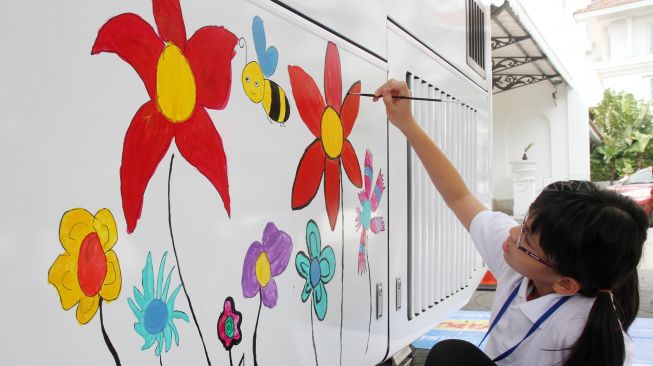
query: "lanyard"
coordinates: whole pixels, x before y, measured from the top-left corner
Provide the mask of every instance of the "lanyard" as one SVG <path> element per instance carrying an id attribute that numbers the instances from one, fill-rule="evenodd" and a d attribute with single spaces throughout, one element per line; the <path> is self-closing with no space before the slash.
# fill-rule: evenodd
<path id="1" fill-rule="evenodd" d="M 495 358 L 492 362 L 497 362 L 511 355 L 520 345 L 526 339 L 537 330 L 540 325 L 546 320 L 559 308 L 567 301 L 569 300 L 570 296 L 562 297 L 542 315 L 533 325 L 524 337 L 515 345 Z M 505 302 L 494 320 L 490 326 L 488 331 L 479 344 L 479 348 L 481 344 L 482 344 L 508 308 L 516 296 L 518 292 L 520 281 L 517 286 Z"/>

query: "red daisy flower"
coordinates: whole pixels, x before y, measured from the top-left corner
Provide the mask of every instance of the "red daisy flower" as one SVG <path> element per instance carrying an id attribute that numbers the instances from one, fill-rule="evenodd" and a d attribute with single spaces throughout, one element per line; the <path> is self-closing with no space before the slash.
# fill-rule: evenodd
<path id="1" fill-rule="evenodd" d="M 237 37 L 223 27 L 207 26 L 200 29 L 187 40 L 185 27 L 179 0 L 153 0 L 154 16 L 159 34 L 139 16 L 131 13 L 120 14 L 106 22 L 99 31 L 92 49 L 92 54 L 103 52 L 115 53 L 134 68 L 144 83 L 150 98 L 135 114 L 125 136 L 120 173 L 122 202 L 128 233 L 133 232 L 141 213 L 145 189 L 157 166 L 166 153 L 174 138 L 180 154 L 212 183 L 221 197 L 226 211 L 230 216 L 230 201 L 226 159 L 222 140 L 205 108 L 222 109 L 227 105 L 231 86 L 231 61 L 235 55 Z"/>
<path id="2" fill-rule="evenodd" d="M 293 210 L 305 208 L 314 198 L 324 175 L 324 189 L 326 208 L 332 230 L 334 230 L 340 208 L 341 180 L 341 163 L 352 185 L 362 188 L 362 180 L 360 166 L 355 150 L 348 138 L 355 123 L 359 110 L 360 96 L 347 94 L 342 101 L 342 86 L 340 61 L 337 46 L 330 41 L 327 46 L 324 76 L 324 88 L 326 104 L 313 78 L 298 66 L 288 66 L 292 91 L 300 116 L 309 130 L 316 138 L 306 149 L 299 163 L 293 185 L 291 205 Z M 349 92 L 357 93 L 361 92 L 361 82 L 357 81 L 350 87 Z"/>

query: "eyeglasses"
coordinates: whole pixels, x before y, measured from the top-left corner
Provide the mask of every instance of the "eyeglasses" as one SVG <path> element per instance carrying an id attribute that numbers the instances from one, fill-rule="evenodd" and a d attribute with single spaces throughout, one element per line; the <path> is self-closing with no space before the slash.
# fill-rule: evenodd
<path id="1" fill-rule="evenodd" d="M 526 222 L 527 224 L 528 215 L 524 219 L 520 229 L 520 234 L 518 239 L 516 243 L 516 248 L 529 256 L 539 262 L 551 268 L 552 269 L 556 270 L 556 267 L 544 259 L 543 259 L 531 251 L 521 245 L 523 239 L 527 236 L 523 234 L 527 231 Z"/>

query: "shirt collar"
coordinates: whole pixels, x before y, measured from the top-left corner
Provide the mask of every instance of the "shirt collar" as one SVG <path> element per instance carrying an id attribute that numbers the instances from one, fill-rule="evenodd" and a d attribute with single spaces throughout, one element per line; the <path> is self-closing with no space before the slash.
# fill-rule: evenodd
<path id="1" fill-rule="evenodd" d="M 521 283 L 518 292 L 516 301 L 518 307 L 527 318 L 533 323 L 534 323 L 551 307 L 555 304 L 555 302 L 564 296 L 556 293 L 551 293 L 530 301 L 526 301 L 530 279 L 524 278 Z M 547 321 L 544 321 L 539 327 L 543 329 L 546 327 Z"/>

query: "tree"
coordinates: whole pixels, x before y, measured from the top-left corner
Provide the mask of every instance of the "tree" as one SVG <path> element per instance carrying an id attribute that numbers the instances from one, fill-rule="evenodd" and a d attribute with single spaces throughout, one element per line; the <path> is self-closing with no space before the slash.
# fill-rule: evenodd
<path id="1" fill-rule="evenodd" d="M 591 110 L 595 123 L 604 139 L 591 151 L 591 172 L 593 180 L 608 180 L 613 181 L 617 178 L 651 164 L 653 160 L 653 126 L 649 103 L 642 100 L 636 100 L 633 95 L 622 91 L 617 93 L 607 88 L 604 93 L 603 99 L 599 105 Z"/>

